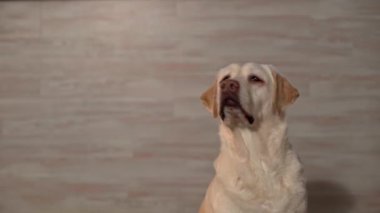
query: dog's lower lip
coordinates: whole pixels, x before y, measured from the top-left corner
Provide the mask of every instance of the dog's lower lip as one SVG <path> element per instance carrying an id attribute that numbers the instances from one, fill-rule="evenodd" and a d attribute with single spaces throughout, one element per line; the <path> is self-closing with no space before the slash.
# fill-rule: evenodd
<path id="1" fill-rule="evenodd" d="M 245 115 L 246 118 L 250 124 L 253 124 L 254 120 L 255 120 L 253 116 L 249 115 Z"/>
<path id="2" fill-rule="evenodd" d="M 244 108 L 240 105 L 239 101 L 236 100 L 232 98 L 227 98 L 222 101 L 222 105 L 221 109 L 220 114 L 221 119 L 224 120 L 226 115 L 225 116 L 224 108 L 227 107 L 231 107 L 240 109 L 242 113 L 243 113 L 246 120 L 251 124 L 253 124 L 255 120 L 253 116 L 246 112 Z"/>

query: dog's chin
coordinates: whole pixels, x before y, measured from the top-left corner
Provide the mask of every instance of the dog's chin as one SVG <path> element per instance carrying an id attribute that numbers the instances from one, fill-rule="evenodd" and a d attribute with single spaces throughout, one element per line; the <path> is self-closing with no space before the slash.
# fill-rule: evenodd
<path id="1" fill-rule="evenodd" d="M 250 114 L 245 113 L 239 108 L 238 107 L 224 106 L 223 109 L 223 113 L 221 113 L 220 117 L 224 124 L 232 128 L 235 127 L 246 127 L 250 126 L 254 123 L 254 119 L 253 116 L 249 115 Z"/>

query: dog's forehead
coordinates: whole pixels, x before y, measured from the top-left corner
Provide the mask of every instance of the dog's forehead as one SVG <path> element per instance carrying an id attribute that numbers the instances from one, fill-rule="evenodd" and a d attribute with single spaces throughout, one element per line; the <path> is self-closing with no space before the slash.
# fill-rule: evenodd
<path id="1" fill-rule="evenodd" d="M 240 70 L 241 70 L 241 66 L 238 64 L 231 64 L 219 70 L 218 75 L 218 79 L 220 79 L 227 75 L 231 75 L 229 76 L 233 77 L 239 74 Z"/>
<path id="2" fill-rule="evenodd" d="M 259 77 L 274 81 L 273 80 L 273 75 L 271 69 L 271 65 L 262 64 L 254 63 L 247 63 L 242 66 L 238 64 L 231 64 L 221 69 L 218 74 L 218 79 L 220 79 L 229 74 L 232 78 L 236 76 L 248 76 L 252 74 L 258 75 Z"/>
<path id="3" fill-rule="evenodd" d="M 261 74 L 265 72 L 261 64 L 251 63 L 246 63 L 242 68 L 242 74 L 245 75 L 256 74 L 260 75 L 264 75 L 266 74 Z"/>

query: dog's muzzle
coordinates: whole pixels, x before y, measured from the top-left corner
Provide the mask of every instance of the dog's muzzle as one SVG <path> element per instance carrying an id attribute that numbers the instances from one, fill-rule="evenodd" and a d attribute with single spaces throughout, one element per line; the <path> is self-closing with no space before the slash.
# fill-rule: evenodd
<path id="1" fill-rule="evenodd" d="M 240 85 L 238 81 L 231 79 L 225 79 L 227 80 L 223 80 L 220 84 L 221 93 L 220 98 L 220 107 L 219 114 L 222 120 L 224 120 L 226 116 L 225 113 L 225 108 L 227 107 L 239 109 L 250 124 L 254 123 L 254 117 L 247 112 L 241 105 L 240 103 L 239 96 Z"/>

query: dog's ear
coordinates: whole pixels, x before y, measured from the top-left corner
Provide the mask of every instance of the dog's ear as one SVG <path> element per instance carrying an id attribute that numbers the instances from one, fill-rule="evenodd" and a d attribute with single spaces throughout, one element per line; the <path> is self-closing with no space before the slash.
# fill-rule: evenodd
<path id="1" fill-rule="evenodd" d="M 285 107 L 295 102 L 298 97 L 299 97 L 299 93 L 297 89 L 285 78 L 276 72 L 272 70 L 272 73 L 274 77 L 275 83 L 275 91 L 274 106 L 274 110 L 282 114 L 285 108 Z"/>
<path id="2" fill-rule="evenodd" d="M 217 81 L 215 81 L 212 86 L 209 87 L 201 96 L 201 100 L 203 104 L 207 109 L 212 114 L 214 118 L 217 117 L 217 102 L 216 98 L 217 94 Z"/>

